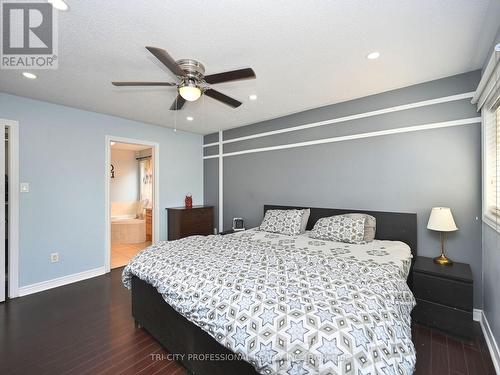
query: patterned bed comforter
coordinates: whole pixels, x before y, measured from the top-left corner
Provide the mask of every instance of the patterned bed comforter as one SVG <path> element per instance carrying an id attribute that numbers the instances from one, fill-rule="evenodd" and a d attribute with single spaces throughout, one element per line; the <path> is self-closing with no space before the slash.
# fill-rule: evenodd
<path id="1" fill-rule="evenodd" d="M 412 374 L 416 360 L 414 347 L 411 340 L 410 313 L 416 302 L 406 283 L 411 257 L 409 248 L 400 242 L 377 241 L 364 245 L 354 245 L 310 239 L 307 235 L 286 236 L 251 230 L 239 234 L 223 236 L 195 236 L 151 246 L 138 254 L 125 268 L 122 276 L 124 285 L 130 289 L 133 274 L 154 286 L 175 310 L 210 334 L 220 343 L 241 356 L 263 374 Z"/>

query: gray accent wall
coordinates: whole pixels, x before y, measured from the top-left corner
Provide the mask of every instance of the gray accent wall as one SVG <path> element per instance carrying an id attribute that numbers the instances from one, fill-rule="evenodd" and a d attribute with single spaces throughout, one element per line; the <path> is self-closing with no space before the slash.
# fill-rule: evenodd
<path id="1" fill-rule="evenodd" d="M 483 224 L 483 293 L 484 313 L 497 343 L 500 343 L 500 290 L 499 292 L 500 281 L 500 222 L 496 225 L 498 229 L 495 229 L 486 224 Z"/>
<path id="2" fill-rule="evenodd" d="M 500 283 L 500 223 L 497 223 L 496 230 L 485 223 L 484 222 L 483 227 L 483 287 L 484 313 L 498 346 L 500 343 L 500 293 L 499 289 Z M 500 29 L 499 27 L 496 38 L 492 45 L 492 50 L 497 43 L 500 43 Z M 485 68 L 490 57 L 485 61 Z M 500 9 L 500 3 L 497 7 Z"/>
<path id="3" fill-rule="evenodd" d="M 357 139 L 325 144 L 229 156 L 224 157 L 223 183 L 224 187 L 224 229 L 231 228 L 232 217 L 243 217 L 248 228 L 259 225 L 264 204 L 276 204 L 407 212 L 417 212 L 418 218 L 419 255 L 436 256 L 439 252 L 439 234 L 426 229 L 429 212 L 432 206 L 450 206 L 460 231 L 450 234 L 448 244 L 449 256 L 455 260 L 471 264 L 475 282 L 474 306 L 482 308 L 481 213 L 481 143 L 480 122 L 475 123 L 451 127 Z M 303 112 L 223 132 L 224 140 L 331 119 L 474 91 L 480 78 L 480 71 L 475 71 L 359 99 Z M 346 136 L 475 117 L 479 116 L 468 99 L 459 100 L 318 127 L 225 144 L 225 153 L 340 136 Z M 218 158 L 205 159 L 205 196 L 216 196 L 218 177 Z M 214 135 L 205 138 L 204 143 L 213 143 Z"/>

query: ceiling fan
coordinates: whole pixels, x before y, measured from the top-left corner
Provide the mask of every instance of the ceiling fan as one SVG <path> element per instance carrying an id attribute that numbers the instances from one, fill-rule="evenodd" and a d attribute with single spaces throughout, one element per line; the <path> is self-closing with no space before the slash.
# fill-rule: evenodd
<path id="1" fill-rule="evenodd" d="M 164 50 L 156 47 L 145 47 L 150 52 L 173 73 L 177 76 L 180 82 L 111 82 L 115 86 L 173 86 L 177 87 L 178 94 L 169 110 L 181 110 L 186 101 L 195 101 L 200 98 L 203 94 L 234 108 L 238 107 L 243 103 L 211 88 L 210 85 L 225 82 L 247 79 L 253 79 L 257 77 L 251 68 L 246 68 L 209 75 L 205 75 L 205 67 L 198 61 L 191 59 L 184 59 L 176 61 Z"/>

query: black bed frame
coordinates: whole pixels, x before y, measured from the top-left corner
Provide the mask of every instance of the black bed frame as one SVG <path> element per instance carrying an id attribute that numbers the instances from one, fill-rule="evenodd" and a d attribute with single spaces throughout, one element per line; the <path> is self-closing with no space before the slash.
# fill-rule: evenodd
<path id="1" fill-rule="evenodd" d="M 175 311 L 170 305 L 166 303 L 154 287 L 134 276 L 132 282 L 132 312 L 137 326 L 144 328 L 184 365 L 190 373 L 204 375 L 253 375 L 257 374 L 256 370 L 247 362 L 241 359 L 235 359 L 234 353 L 220 344 L 207 333 Z M 415 260 L 417 253 L 417 217 L 415 213 L 401 213 L 321 208 L 312 208 L 307 228 L 311 229 L 319 218 L 348 213 L 366 213 L 375 217 L 377 221 L 376 234 L 375 238 L 382 240 L 396 240 L 404 242 L 411 247 L 412 254 Z M 271 209 L 292 209 L 309 208 L 304 207 L 264 205 L 264 213 Z M 207 360 L 209 354 L 228 360 Z"/>

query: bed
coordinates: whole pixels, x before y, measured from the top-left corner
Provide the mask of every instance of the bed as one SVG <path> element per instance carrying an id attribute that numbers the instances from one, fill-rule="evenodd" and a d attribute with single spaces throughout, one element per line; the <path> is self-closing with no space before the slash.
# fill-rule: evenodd
<path id="1" fill-rule="evenodd" d="M 417 247 L 416 214 L 312 208 L 306 229 L 311 230 L 318 218 L 354 212 L 368 213 L 377 219 L 376 241 L 367 245 L 344 244 L 313 240 L 306 233 L 299 236 L 284 236 L 252 230 L 228 236 L 195 236 L 150 247 L 136 256 L 123 271 L 123 283 L 132 289 L 132 313 L 137 323 L 150 333 L 194 374 L 249 374 L 380 373 L 389 372 L 411 374 L 415 363 L 415 353 L 411 339 L 410 314 L 415 302 L 406 282 Z M 263 209 L 295 209 L 299 207 L 265 205 Z"/>

